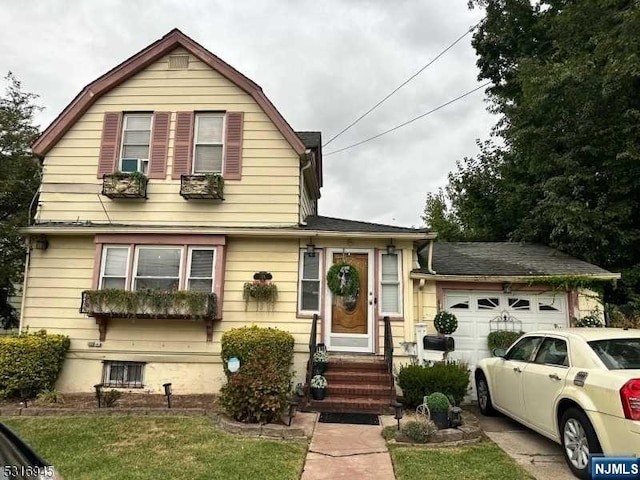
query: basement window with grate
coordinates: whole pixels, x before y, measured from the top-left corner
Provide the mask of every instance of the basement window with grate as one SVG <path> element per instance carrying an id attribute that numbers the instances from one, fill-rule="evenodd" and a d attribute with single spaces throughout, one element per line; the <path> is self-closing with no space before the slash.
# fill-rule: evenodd
<path id="1" fill-rule="evenodd" d="M 104 361 L 103 381 L 104 387 L 121 388 L 143 388 L 143 379 L 144 363 L 138 362 L 114 361 Z"/>

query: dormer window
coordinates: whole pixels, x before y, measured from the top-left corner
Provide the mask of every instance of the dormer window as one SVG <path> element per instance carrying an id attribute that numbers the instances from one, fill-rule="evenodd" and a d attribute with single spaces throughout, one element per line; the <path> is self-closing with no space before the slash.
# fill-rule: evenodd
<path id="1" fill-rule="evenodd" d="M 223 146 L 225 115 L 222 113 L 197 113 L 195 117 L 193 174 L 212 173 L 216 173 L 221 174 L 223 170 Z"/>
<path id="2" fill-rule="evenodd" d="M 121 150 L 120 166 L 119 170 L 123 172 L 140 172 L 146 175 L 148 172 L 152 114 L 137 113 L 133 114 L 125 114 L 123 120 L 122 145 Z"/>

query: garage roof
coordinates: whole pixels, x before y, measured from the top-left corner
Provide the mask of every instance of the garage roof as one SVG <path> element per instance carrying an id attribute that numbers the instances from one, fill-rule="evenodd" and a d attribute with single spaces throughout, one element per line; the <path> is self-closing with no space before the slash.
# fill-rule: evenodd
<path id="1" fill-rule="evenodd" d="M 564 275 L 607 276 L 617 279 L 617 275 L 597 266 L 560 252 L 549 247 L 534 244 L 503 242 L 435 242 L 433 246 L 433 269 L 438 275 L 518 277 Z M 428 243 L 419 253 L 419 261 L 421 268 L 413 272 L 428 274 L 427 265 Z"/>

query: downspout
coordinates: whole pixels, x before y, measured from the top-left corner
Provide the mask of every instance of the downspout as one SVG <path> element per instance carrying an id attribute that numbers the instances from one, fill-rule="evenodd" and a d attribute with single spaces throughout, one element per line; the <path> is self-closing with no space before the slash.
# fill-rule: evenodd
<path id="1" fill-rule="evenodd" d="M 27 287 L 29 266 L 30 262 L 30 252 L 31 248 L 30 243 L 30 237 L 27 237 L 26 244 L 27 249 L 23 279 L 22 291 L 21 306 L 19 322 L 19 333 L 22 334 L 25 308 L 26 300 Z"/>
<path id="2" fill-rule="evenodd" d="M 302 211 L 303 184 L 305 180 L 304 172 L 313 165 L 310 158 L 311 154 L 311 150 L 307 149 L 305 152 L 304 157 L 306 160 L 306 162 L 300 170 L 300 176 L 299 199 L 299 223 L 302 225 L 306 225 L 305 218 L 302 217 L 303 212 Z"/>
<path id="3" fill-rule="evenodd" d="M 437 273 L 433 270 L 432 266 L 433 248 L 433 239 L 431 239 L 429 243 L 428 255 L 427 264 L 427 271 L 431 274 L 435 275 Z"/>

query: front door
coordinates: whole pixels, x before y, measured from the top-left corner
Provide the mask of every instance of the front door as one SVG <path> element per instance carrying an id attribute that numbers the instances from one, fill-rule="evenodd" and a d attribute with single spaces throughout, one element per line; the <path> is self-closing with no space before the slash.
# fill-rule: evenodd
<path id="1" fill-rule="evenodd" d="M 344 262 L 352 266 L 357 270 L 359 279 L 359 289 L 357 294 L 351 297 L 334 295 L 331 291 L 327 290 L 327 326 L 325 333 L 327 348 L 334 351 L 365 352 L 373 352 L 373 313 L 374 309 L 372 268 L 373 264 L 373 253 L 366 250 L 335 251 L 329 250 L 327 257 L 327 270 L 335 263 Z"/>

